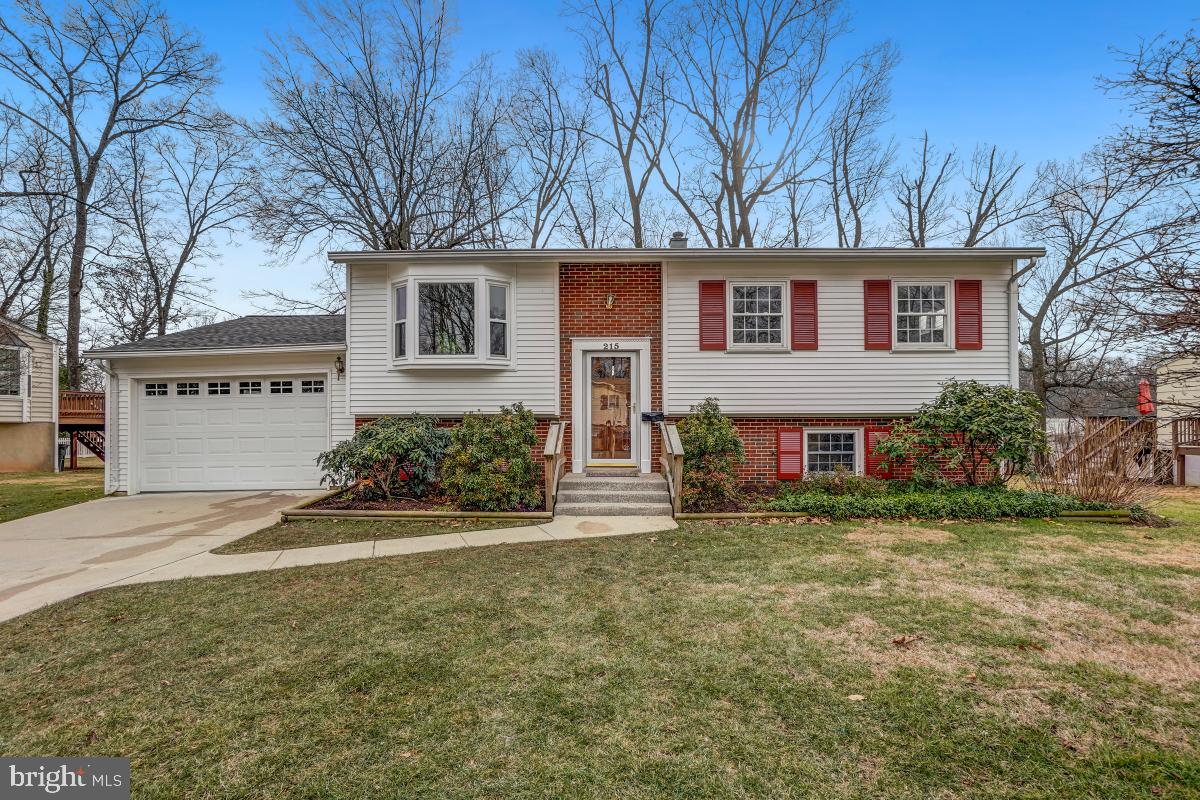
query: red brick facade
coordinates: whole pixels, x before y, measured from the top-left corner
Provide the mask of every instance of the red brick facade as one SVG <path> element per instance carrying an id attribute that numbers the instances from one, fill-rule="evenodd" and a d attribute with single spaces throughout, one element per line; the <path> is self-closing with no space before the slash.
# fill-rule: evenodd
<path id="1" fill-rule="evenodd" d="M 561 264 L 559 270 L 560 400 L 563 418 L 570 418 L 573 409 L 572 364 L 572 338 L 649 338 L 651 343 L 651 408 L 642 411 L 662 409 L 662 319 L 661 308 L 662 288 L 661 267 L 657 264 Z M 566 454 L 570 464 L 575 422 L 567 429 Z M 659 444 L 652 436 L 652 464 L 657 462 Z M 606 308 L 607 297 L 611 293 L 613 297 L 612 308 Z"/>
<path id="2" fill-rule="evenodd" d="M 811 417 L 791 418 L 733 418 L 735 427 L 744 444 L 747 460 L 739 470 L 740 477 L 747 483 L 768 484 L 777 482 L 777 432 L 779 428 L 844 427 L 860 428 L 891 425 L 895 418 L 838 418 L 834 417 L 820 418 Z M 911 468 L 897 467 L 893 474 L 895 478 L 910 478 Z M 674 417 L 672 421 L 678 421 L 679 417 Z"/>

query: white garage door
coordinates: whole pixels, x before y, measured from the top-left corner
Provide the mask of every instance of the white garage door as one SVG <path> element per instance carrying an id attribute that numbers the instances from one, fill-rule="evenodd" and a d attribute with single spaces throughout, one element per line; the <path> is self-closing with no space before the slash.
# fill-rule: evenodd
<path id="1" fill-rule="evenodd" d="M 148 380 L 138 384 L 137 441 L 141 491 L 168 491 L 317 488 L 321 482 L 314 458 L 329 447 L 329 417 L 325 378 L 321 375 L 230 377 Z"/>

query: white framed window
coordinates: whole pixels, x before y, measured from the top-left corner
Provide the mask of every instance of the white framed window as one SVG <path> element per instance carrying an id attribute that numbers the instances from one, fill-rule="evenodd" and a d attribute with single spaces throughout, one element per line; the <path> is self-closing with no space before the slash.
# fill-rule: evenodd
<path id="1" fill-rule="evenodd" d="M 165 383 L 146 383 L 144 389 L 144 394 L 148 397 L 167 396 L 168 392 L 168 385 Z"/>
<path id="2" fill-rule="evenodd" d="M 863 473 L 863 430 L 858 428 L 805 428 L 804 433 L 804 462 L 806 475 L 835 472 L 840 470 L 856 474 Z"/>
<path id="3" fill-rule="evenodd" d="M 207 395 L 227 395 L 231 394 L 231 387 L 230 382 L 209 382 L 207 385 Z"/>
<path id="4" fill-rule="evenodd" d="M 269 390 L 270 394 L 293 394 L 293 382 L 290 380 L 274 380 L 269 382 Z"/>
<path id="5" fill-rule="evenodd" d="M 417 356 L 472 356 L 476 354 L 477 304 L 477 285 L 475 281 L 417 281 L 418 341 Z"/>
<path id="6" fill-rule="evenodd" d="M 392 285 L 392 348 L 394 362 L 443 364 L 508 363 L 512 354 L 512 283 L 481 277 L 414 277 Z"/>
<path id="7" fill-rule="evenodd" d="M 200 394 L 199 383 L 197 382 L 178 382 L 175 384 L 177 396 L 197 396 Z"/>
<path id="8" fill-rule="evenodd" d="M 325 393 L 325 381 L 321 379 L 315 380 L 301 380 L 301 393 L 304 394 Z"/>
<path id="9" fill-rule="evenodd" d="M 785 332 L 787 328 L 787 287 L 784 281 L 730 281 L 729 286 L 729 340 L 731 349 L 784 349 L 787 344 Z"/>
<path id="10" fill-rule="evenodd" d="M 262 382 L 257 380 L 253 381 L 239 381 L 239 395 L 258 395 L 262 394 Z"/>
<path id="11" fill-rule="evenodd" d="M 407 354 L 407 327 L 408 305 L 408 286 L 406 282 L 393 287 L 394 316 L 393 329 L 394 359 L 404 359 Z"/>
<path id="12" fill-rule="evenodd" d="M 0 396 L 21 396 L 23 387 L 22 375 L 23 375 L 21 351 L 18 347 L 0 347 Z"/>
<path id="13" fill-rule="evenodd" d="M 950 281 L 909 280 L 904 282 L 894 280 L 894 343 L 897 348 L 949 348 L 952 340 L 950 330 Z"/>
<path id="14" fill-rule="evenodd" d="M 487 287 L 489 349 L 488 356 L 492 358 L 507 358 L 509 347 L 509 304 L 508 300 L 509 288 L 506 284 L 492 282 L 488 282 Z"/>

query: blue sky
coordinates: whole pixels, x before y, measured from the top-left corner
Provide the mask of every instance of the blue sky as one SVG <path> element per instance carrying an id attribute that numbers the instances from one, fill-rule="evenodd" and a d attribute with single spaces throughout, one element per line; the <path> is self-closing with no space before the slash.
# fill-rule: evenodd
<path id="1" fill-rule="evenodd" d="M 894 77 L 892 115 L 887 132 L 903 145 L 927 128 L 936 143 L 969 152 L 977 142 L 991 142 L 1019 153 L 1029 163 L 1077 155 L 1125 119 L 1123 105 L 1096 88 L 1096 77 L 1119 72 L 1118 60 L 1109 48 L 1133 49 L 1141 38 L 1180 33 L 1198 22 L 1200 10 L 1193 0 L 1063 2 L 1059 1 L 991 3 L 937 0 L 920 2 L 847 2 L 854 28 L 843 44 L 848 52 L 890 38 L 903 57 Z M 298 19 L 293 0 L 211 0 L 205 3 L 168 2 L 172 16 L 196 29 L 223 63 L 223 81 L 216 100 L 234 113 L 257 118 L 262 111 L 261 50 L 266 32 L 283 32 Z M 456 51 L 466 58 L 488 50 L 504 68 L 517 48 L 542 46 L 555 51 L 569 67 L 575 45 L 557 0 L 460 0 L 456 9 L 460 30 Z M 223 258 L 209 269 L 214 305 L 238 314 L 253 311 L 240 292 L 266 284 L 300 292 L 320 274 L 318 261 L 267 267 L 268 255 L 244 234 L 223 250 Z"/>

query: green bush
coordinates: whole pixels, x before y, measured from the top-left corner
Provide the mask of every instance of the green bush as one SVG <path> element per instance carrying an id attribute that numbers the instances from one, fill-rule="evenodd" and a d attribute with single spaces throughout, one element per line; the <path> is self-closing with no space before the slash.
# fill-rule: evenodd
<path id="1" fill-rule="evenodd" d="M 680 421 L 677 426 L 684 452 L 682 489 L 681 496 L 683 506 L 690 511 L 704 511 L 716 508 L 723 503 L 737 499 L 739 491 L 738 465 L 746 461 L 744 447 L 731 420 L 720 413 L 719 402 L 714 398 L 708 398 L 691 409 L 691 413 Z"/>
<path id="2" fill-rule="evenodd" d="M 541 507 L 540 475 L 531 452 L 537 441 L 534 415 L 520 404 L 510 407 L 503 407 L 497 415 L 468 414 L 451 432 L 451 443 L 441 467 L 441 488 L 462 510 L 495 511 L 531 510 Z"/>
<path id="3" fill-rule="evenodd" d="M 779 494 L 767 503 L 765 510 L 802 513 L 835 519 L 868 518 L 983 519 L 1053 517 L 1065 511 L 1110 509 L 1109 504 L 1085 502 L 1074 497 L 1027 491 L 1008 490 L 1000 488 L 962 487 L 943 491 L 907 488 L 883 494 L 857 494 L 835 495 L 810 491 Z"/>
<path id="4" fill-rule="evenodd" d="M 450 436 L 449 431 L 437 427 L 435 418 L 419 415 L 403 417 L 383 417 L 358 429 L 352 438 L 319 455 L 316 462 L 323 473 L 322 482 L 337 486 L 349 486 L 359 482 L 362 498 L 390 500 L 397 496 L 422 497 L 436 480 L 438 463 L 446 451 Z M 401 474 L 401 467 L 408 477 L 406 481 Z"/>
<path id="5" fill-rule="evenodd" d="M 1035 457 L 1047 451 L 1047 442 L 1040 413 L 1041 401 L 1033 393 L 1006 386 L 995 386 L 973 381 L 952 381 L 945 382 L 937 399 L 922 406 L 912 419 L 897 424 L 889 435 L 876 444 L 875 450 L 888 465 L 911 464 L 914 480 L 931 486 L 945 481 L 947 472 L 962 476 L 962 481 L 970 485 L 1005 482 L 1014 475 L 1026 473 Z"/>
<path id="6" fill-rule="evenodd" d="M 779 495 L 798 493 L 817 493 L 834 496 L 849 495 L 865 496 L 887 494 L 890 490 L 888 482 L 872 477 L 859 475 L 840 469 L 833 472 L 815 474 L 801 481 L 784 483 L 780 484 L 778 491 Z"/>

